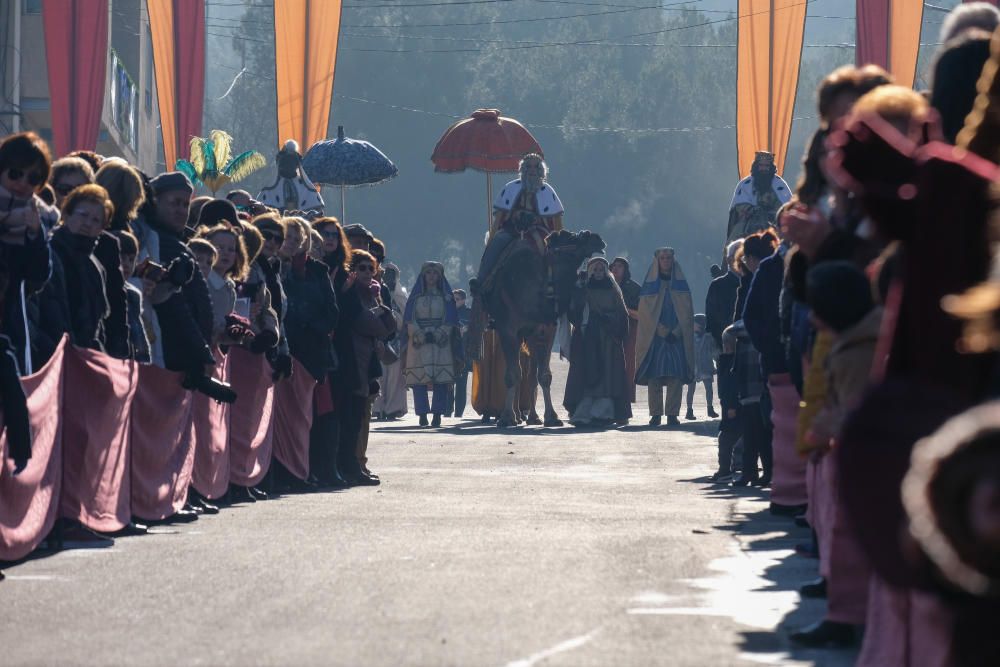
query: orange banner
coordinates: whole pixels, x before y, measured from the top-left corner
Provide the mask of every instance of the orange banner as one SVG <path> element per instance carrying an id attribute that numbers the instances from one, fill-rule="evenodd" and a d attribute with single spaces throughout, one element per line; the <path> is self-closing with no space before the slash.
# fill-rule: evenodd
<path id="1" fill-rule="evenodd" d="M 341 16 L 341 0 L 274 0 L 274 13 L 277 95 L 278 139 L 280 145 L 289 139 L 296 139 L 304 153 L 314 142 L 327 138 L 334 80 Z"/>
<path id="2" fill-rule="evenodd" d="M 177 148 L 174 140 L 176 136 L 175 97 L 174 83 L 175 79 L 174 21 L 172 0 L 147 0 L 154 61 L 154 69 L 166 170 L 172 170 L 177 159 Z"/>
<path id="3" fill-rule="evenodd" d="M 890 63 L 888 68 L 895 78 L 897 84 L 912 88 L 914 83 L 920 43 L 924 3 L 907 0 L 892 0 L 891 6 L 889 42 Z"/>
<path id="4" fill-rule="evenodd" d="M 737 146 L 740 177 L 748 173 L 756 151 L 766 150 L 775 154 L 778 174 L 783 173 L 790 133 L 798 80 L 807 4 L 805 0 L 739 0 L 737 96 Z"/>
<path id="5" fill-rule="evenodd" d="M 856 61 L 858 65 L 874 64 L 882 67 L 893 74 L 897 83 L 912 88 L 915 76 L 922 26 L 923 3 L 904 0 L 857 0 L 856 9 L 857 33 Z"/>
<path id="6" fill-rule="evenodd" d="M 204 101 L 205 61 L 205 0 L 147 0 L 152 40 L 156 85 L 166 170 L 174 170 L 179 152 L 185 152 L 192 136 L 200 136 Z"/>

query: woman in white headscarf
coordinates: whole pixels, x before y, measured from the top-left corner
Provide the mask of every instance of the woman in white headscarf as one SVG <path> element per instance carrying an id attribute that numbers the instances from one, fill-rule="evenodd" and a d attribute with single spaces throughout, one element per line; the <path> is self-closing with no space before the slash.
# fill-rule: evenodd
<path id="1" fill-rule="evenodd" d="M 407 302 L 404 315 L 406 341 L 404 355 L 405 381 L 413 390 L 414 408 L 420 419 L 420 426 L 428 426 L 427 414 L 433 414 L 433 427 L 441 426 L 441 415 L 446 413 L 450 386 L 456 382 L 456 344 L 460 348 L 457 335 L 459 324 L 452 290 L 444 275 L 443 265 L 438 262 L 425 262 Z M 433 405 L 429 400 L 429 388 L 433 388 Z"/>
<path id="2" fill-rule="evenodd" d="M 564 403 L 570 414 L 570 422 L 576 426 L 606 426 L 613 423 L 626 424 L 631 416 L 629 385 L 626 370 L 624 351 L 629 328 L 626 306 L 619 286 L 611 276 L 607 260 L 603 257 L 594 257 L 587 263 L 587 276 L 581 280 L 574 291 L 568 314 L 574 328 L 570 350 L 570 367 Z"/>

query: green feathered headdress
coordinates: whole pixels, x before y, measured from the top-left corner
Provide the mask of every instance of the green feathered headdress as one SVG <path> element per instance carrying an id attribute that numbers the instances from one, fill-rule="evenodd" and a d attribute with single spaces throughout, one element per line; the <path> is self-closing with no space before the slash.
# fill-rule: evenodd
<path id="1" fill-rule="evenodd" d="M 192 137 L 190 144 L 190 160 L 177 160 L 176 169 L 184 173 L 196 185 L 203 185 L 212 191 L 213 197 L 219 189 L 232 182 L 237 182 L 266 165 L 266 160 L 262 154 L 254 150 L 246 151 L 231 158 L 233 138 L 223 130 L 212 130 L 207 137 Z"/>

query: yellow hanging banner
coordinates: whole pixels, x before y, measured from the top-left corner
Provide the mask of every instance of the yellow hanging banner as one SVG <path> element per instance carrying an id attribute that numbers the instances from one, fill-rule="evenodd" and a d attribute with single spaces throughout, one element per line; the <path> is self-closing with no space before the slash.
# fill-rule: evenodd
<path id="1" fill-rule="evenodd" d="M 765 150 L 775 154 L 778 175 L 783 173 L 787 153 L 798 80 L 807 4 L 806 0 L 739 0 L 737 91 L 737 136 L 738 166 L 741 176 L 748 174 L 756 152 Z"/>
<path id="2" fill-rule="evenodd" d="M 290 139 L 297 140 L 303 153 L 315 142 L 327 137 L 334 81 L 341 17 L 342 0 L 274 0 L 275 48 L 276 64 L 278 136 L 279 145 Z"/>

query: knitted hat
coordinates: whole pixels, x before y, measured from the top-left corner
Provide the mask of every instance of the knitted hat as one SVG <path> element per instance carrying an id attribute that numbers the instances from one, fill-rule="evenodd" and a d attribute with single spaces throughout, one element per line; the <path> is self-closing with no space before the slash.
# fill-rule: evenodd
<path id="1" fill-rule="evenodd" d="M 808 271 L 806 281 L 807 302 L 815 315 L 837 332 L 843 332 L 860 322 L 874 307 L 871 286 L 867 277 L 855 264 L 847 261 L 832 261 L 817 264 Z"/>
<path id="2" fill-rule="evenodd" d="M 197 226 L 202 226 L 211 227 L 223 222 L 227 223 L 233 226 L 239 226 L 239 219 L 237 210 L 234 204 L 230 201 L 226 199 L 214 199 L 205 203 L 202 207 L 197 222 Z"/>
<path id="3" fill-rule="evenodd" d="M 186 175 L 181 172 L 175 171 L 161 174 L 150 180 L 150 184 L 155 194 L 158 195 L 172 191 L 185 191 L 189 193 L 193 193 L 194 189 L 190 181 Z"/>

